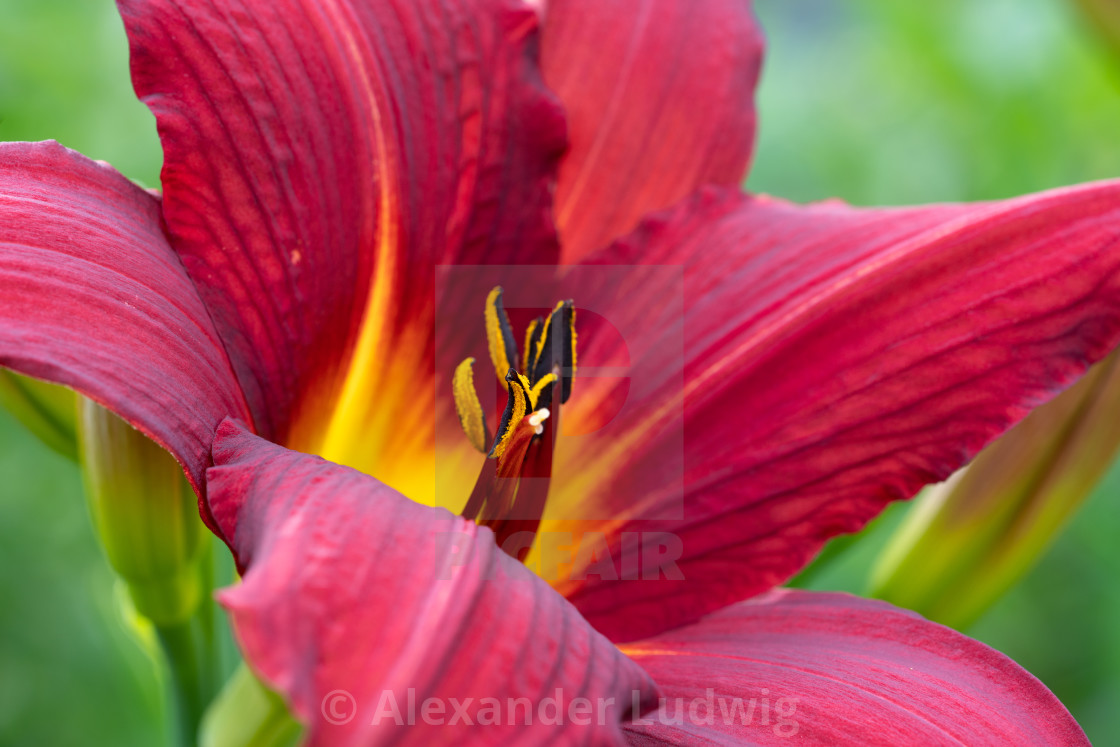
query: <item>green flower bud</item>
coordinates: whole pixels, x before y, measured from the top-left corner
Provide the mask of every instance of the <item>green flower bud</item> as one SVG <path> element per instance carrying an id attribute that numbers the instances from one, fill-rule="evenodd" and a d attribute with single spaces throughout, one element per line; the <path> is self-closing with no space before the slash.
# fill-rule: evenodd
<path id="1" fill-rule="evenodd" d="M 162 448 L 114 414 L 84 397 L 78 405 L 79 451 L 93 523 L 111 565 L 125 582 L 138 612 L 160 627 L 186 621 L 209 591 L 206 557 L 209 550 L 204 526 L 198 514 L 196 497 L 177 462 Z"/>

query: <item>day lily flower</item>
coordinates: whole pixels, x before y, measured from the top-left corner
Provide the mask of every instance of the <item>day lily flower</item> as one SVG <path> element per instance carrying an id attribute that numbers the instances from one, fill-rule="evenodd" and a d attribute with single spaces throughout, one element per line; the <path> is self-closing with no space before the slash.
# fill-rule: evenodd
<path id="1" fill-rule="evenodd" d="M 844 595 L 774 590 L 837 533 L 857 531 L 886 505 L 952 473 L 1027 412 L 1067 386 L 1120 341 L 1120 182 L 1098 183 L 989 204 L 858 210 L 835 202 L 804 207 L 737 191 L 749 161 L 761 39 L 744 0 L 556 0 L 537 12 L 511 0 L 121 0 L 136 90 L 156 114 L 165 153 L 162 198 L 57 144 L 0 145 L 0 364 L 74 389 L 119 414 L 177 457 L 199 495 L 203 519 L 232 549 L 244 580 L 221 595 L 249 666 L 285 699 L 315 744 L 474 742 L 777 743 L 794 734 L 817 743 L 1085 743 L 1077 723 L 1042 684 L 1001 654 L 912 612 Z"/>

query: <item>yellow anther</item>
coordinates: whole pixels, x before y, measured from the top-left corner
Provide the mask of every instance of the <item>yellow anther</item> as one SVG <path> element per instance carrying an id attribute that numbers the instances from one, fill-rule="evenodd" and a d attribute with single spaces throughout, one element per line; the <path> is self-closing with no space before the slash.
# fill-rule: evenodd
<path id="1" fill-rule="evenodd" d="M 523 359 L 519 354 L 502 300 L 503 289 L 498 285 L 486 298 L 485 317 L 487 340 L 491 359 L 501 379 L 507 384 L 508 399 L 494 438 L 488 441 L 485 416 L 473 380 L 473 357 L 457 367 L 453 379 L 456 408 L 464 431 L 473 445 L 481 450 L 490 442 L 488 458 L 501 460 L 510 447 L 511 440 L 521 444 L 525 437 L 532 438 L 531 432 L 544 433 L 541 424 L 553 405 L 552 397 L 557 395 L 556 406 L 567 400 L 571 390 L 571 374 L 575 368 L 574 311 L 572 301 L 562 301 L 544 318 L 537 318 L 529 324 L 524 338 L 525 350 Z M 524 427 L 525 416 L 542 412 L 530 430 Z M 522 362 L 524 374 L 517 370 L 513 363 Z"/>
<path id="2" fill-rule="evenodd" d="M 476 359 L 472 357 L 463 361 L 455 370 L 452 383 L 455 406 L 462 427 L 472 445 L 482 453 L 486 453 L 489 439 L 484 412 L 473 381 L 473 365 Z"/>
<path id="3" fill-rule="evenodd" d="M 496 373 L 500 380 L 504 380 L 504 373 L 514 367 L 518 353 L 510 324 L 502 302 L 502 289 L 499 285 L 493 289 L 488 296 L 485 307 L 485 323 L 489 352 Z"/>
<path id="4" fill-rule="evenodd" d="M 522 371 L 530 372 L 534 370 L 535 360 L 532 355 L 534 335 L 544 322 L 542 318 L 538 317 L 530 322 L 526 331 L 523 351 Z"/>
<path id="5" fill-rule="evenodd" d="M 564 374 L 570 382 L 576 376 L 577 360 L 577 336 L 575 323 L 576 317 L 576 310 L 573 305 L 570 310 L 569 321 L 569 340 L 568 342 L 570 358 L 570 370 L 566 370 Z M 570 383 L 567 391 L 563 394 L 565 402 L 570 393 Z"/>
<path id="6" fill-rule="evenodd" d="M 554 326 L 554 318 L 561 313 L 566 303 L 560 301 L 550 315 L 543 332 L 537 340 L 535 347 L 533 358 L 533 363 L 534 369 L 540 363 L 546 347 L 552 344 L 551 336 L 555 333 Z"/>
<path id="7" fill-rule="evenodd" d="M 557 380 L 556 374 L 549 373 L 538 381 L 529 392 L 530 408 L 535 409 L 542 393 L 545 387 Z"/>
<path id="8" fill-rule="evenodd" d="M 523 376 L 510 369 L 507 375 L 508 389 L 509 394 L 505 410 L 502 416 L 495 442 L 488 457 L 495 459 L 501 459 L 507 448 L 518 426 L 528 411 L 529 399 L 528 391 L 523 382 L 528 381 Z"/>

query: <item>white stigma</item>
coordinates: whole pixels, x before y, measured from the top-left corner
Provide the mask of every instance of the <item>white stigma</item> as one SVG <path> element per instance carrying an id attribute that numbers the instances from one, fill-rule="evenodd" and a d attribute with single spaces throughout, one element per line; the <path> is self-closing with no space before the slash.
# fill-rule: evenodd
<path id="1" fill-rule="evenodd" d="M 529 416 L 529 424 L 534 427 L 535 434 L 539 435 L 543 433 L 543 422 L 550 416 L 550 412 L 548 408 L 543 408 L 533 413 Z"/>

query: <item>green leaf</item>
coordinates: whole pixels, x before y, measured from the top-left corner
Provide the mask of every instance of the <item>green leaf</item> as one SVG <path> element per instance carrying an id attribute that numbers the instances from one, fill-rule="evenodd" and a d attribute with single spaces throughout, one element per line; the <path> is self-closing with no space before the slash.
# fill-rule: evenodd
<path id="1" fill-rule="evenodd" d="M 966 628 L 1032 567 L 1108 470 L 1120 446 L 1120 352 L 1114 352 L 1066 392 L 1041 407 L 981 453 L 968 468 L 921 496 L 880 557 L 872 576 L 870 595 L 916 611 L 929 618 L 960 629 Z"/>
<path id="2" fill-rule="evenodd" d="M 75 422 L 75 393 L 68 388 L 19 375 L 0 367 L 0 404 L 44 443 L 52 449 L 71 460 L 77 461 L 77 452 Z"/>
<path id="3" fill-rule="evenodd" d="M 1120 4 L 1115 0 L 1073 0 L 1073 5 L 1080 9 L 1098 36 L 1108 47 L 1110 52 L 1120 61 Z"/>

